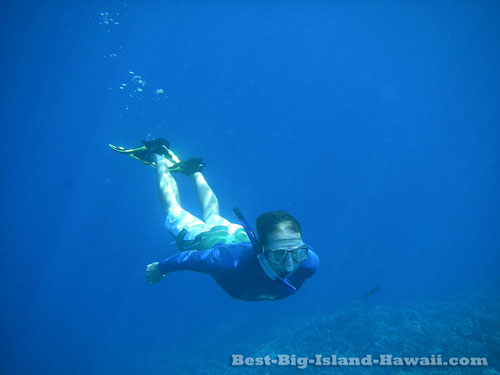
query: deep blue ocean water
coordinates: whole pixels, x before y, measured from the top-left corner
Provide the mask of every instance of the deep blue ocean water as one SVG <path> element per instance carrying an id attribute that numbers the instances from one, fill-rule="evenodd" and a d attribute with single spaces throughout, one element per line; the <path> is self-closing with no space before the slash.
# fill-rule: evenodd
<path id="1" fill-rule="evenodd" d="M 294 368 L 231 368 L 228 356 L 239 350 L 245 354 L 314 349 L 330 353 L 402 352 L 415 336 L 423 340 L 415 350 L 453 355 L 454 348 L 432 342 L 436 335 L 466 349 L 472 343 L 491 360 L 489 370 L 500 369 L 499 301 L 500 193 L 500 2 L 459 0 L 424 2 L 276 1 L 90 1 L 3 1 L 0 6 L 1 85 L 0 118 L 2 172 L 0 214 L 0 373 L 5 374 L 140 374 L 301 372 Z M 207 164 L 204 174 L 219 198 L 222 215 L 236 222 L 231 208 L 238 206 L 252 222 L 263 211 L 284 210 L 299 218 L 304 238 L 320 256 L 320 269 L 295 296 L 280 301 L 252 303 L 230 299 L 208 276 L 191 272 L 171 274 L 155 287 L 145 284 L 144 267 L 177 251 L 164 225 L 153 169 L 108 149 L 108 143 L 131 147 L 156 137 L 166 137 L 180 157 L 202 156 Z M 182 204 L 196 215 L 201 214 L 191 180 L 178 176 Z M 384 329 L 395 318 L 410 331 Z M 378 292 L 365 299 L 364 294 L 378 286 Z M 339 336 L 347 321 L 351 329 Z M 433 373 L 412 368 L 410 373 Z"/>

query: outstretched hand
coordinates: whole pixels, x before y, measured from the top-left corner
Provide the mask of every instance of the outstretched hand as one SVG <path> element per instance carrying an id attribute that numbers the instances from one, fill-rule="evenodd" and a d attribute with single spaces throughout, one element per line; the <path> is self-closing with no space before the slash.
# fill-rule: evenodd
<path id="1" fill-rule="evenodd" d="M 163 276 L 159 268 L 159 262 L 153 262 L 155 263 L 148 264 L 146 268 L 146 281 L 147 283 L 152 285 L 156 284 L 162 280 Z"/>

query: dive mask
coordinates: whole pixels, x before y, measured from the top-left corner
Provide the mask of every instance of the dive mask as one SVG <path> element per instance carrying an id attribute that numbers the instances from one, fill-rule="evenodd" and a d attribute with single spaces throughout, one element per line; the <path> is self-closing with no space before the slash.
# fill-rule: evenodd
<path id="1" fill-rule="evenodd" d="M 289 253 L 296 262 L 300 263 L 306 260 L 308 255 L 309 247 L 307 244 L 302 243 L 294 246 L 277 246 L 273 244 L 273 246 L 264 248 L 264 252 L 269 262 L 279 266 L 286 258 Z"/>

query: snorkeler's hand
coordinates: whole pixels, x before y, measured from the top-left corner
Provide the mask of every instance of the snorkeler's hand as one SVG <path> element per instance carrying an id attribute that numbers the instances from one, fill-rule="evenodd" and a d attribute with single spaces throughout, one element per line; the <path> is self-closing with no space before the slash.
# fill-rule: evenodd
<path id="1" fill-rule="evenodd" d="M 159 268 L 159 262 L 153 262 L 155 263 L 148 264 L 146 270 L 146 281 L 147 283 L 152 285 L 156 284 L 162 280 L 163 276 Z"/>

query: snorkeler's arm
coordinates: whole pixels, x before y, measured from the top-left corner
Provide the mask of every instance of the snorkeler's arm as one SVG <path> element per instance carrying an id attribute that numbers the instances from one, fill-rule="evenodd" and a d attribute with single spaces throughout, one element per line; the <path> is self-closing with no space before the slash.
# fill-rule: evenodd
<path id="1" fill-rule="evenodd" d="M 319 259 L 318 257 L 314 251 L 310 250 L 309 253 L 307 260 L 300 266 L 303 268 L 305 278 L 309 278 L 313 276 L 316 272 L 319 266 Z"/>
<path id="2" fill-rule="evenodd" d="M 171 256 L 159 262 L 159 269 L 162 274 L 178 271 L 189 270 L 209 274 L 213 276 L 219 275 L 230 270 L 234 267 L 233 259 L 230 253 L 224 245 L 207 250 L 198 250 L 184 251 Z"/>

